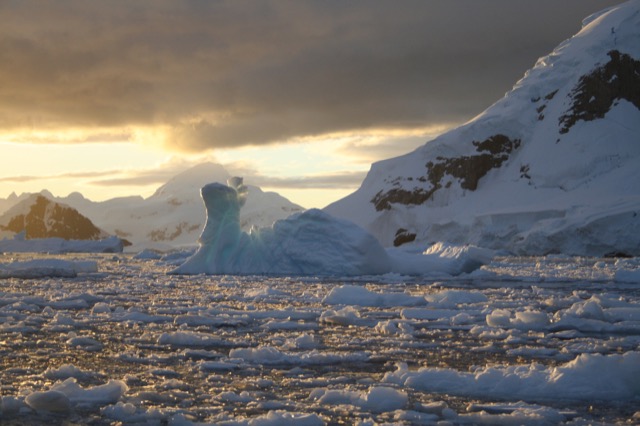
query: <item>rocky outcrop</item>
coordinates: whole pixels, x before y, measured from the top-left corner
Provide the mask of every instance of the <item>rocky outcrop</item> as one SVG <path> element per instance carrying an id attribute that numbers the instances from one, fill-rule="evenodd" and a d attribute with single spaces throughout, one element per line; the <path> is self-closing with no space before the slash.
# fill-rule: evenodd
<path id="1" fill-rule="evenodd" d="M 437 157 L 435 161 L 429 161 L 426 165 L 427 171 L 426 176 L 417 177 L 417 181 L 430 184 L 429 188 L 417 188 L 411 191 L 400 188 L 394 188 L 386 192 L 380 190 L 371 201 L 378 212 L 390 208 L 392 203 L 407 205 L 419 205 L 431 198 L 434 193 L 444 187 L 449 188 L 453 181 L 445 178 L 453 178 L 462 189 L 475 191 L 481 178 L 485 176 L 490 170 L 501 167 L 513 151 L 519 148 L 521 143 L 520 139 L 512 139 L 502 134 L 496 134 L 482 141 L 473 141 L 472 144 L 478 154 L 449 158 Z"/>
<path id="2" fill-rule="evenodd" d="M 26 239 L 55 238 L 61 238 L 67 240 L 97 240 L 107 237 L 106 233 L 94 225 L 91 220 L 81 214 L 76 210 L 68 206 L 54 202 L 39 194 L 36 194 L 11 209 L 0 218 L 0 230 L 9 231 L 17 234 L 23 232 Z"/>
<path id="3" fill-rule="evenodd" d="M 613 49 L 608 54 L 610 60 L 606 64 L 596 68 L 592 72 L 581 77 L 578 86 L 571 92 L 572 105 L 569 111 L 558 119 L 561 126 L 560 133 L 564 134 L 568 132 L 574 124 L 580 120 L 588 121 L 603 118 L 615 102 L 622 99 L 628 101 L 640 109 L 640 61 L 636 60 L 630 56 Z"/>
<path id="4" fill-rule="evenodd" d="M 400 246 L 407 243 L 412 242 L 416 239 L 416 233 L 413 233 L 408 230 L 403 228 L 399 228 L 396 232 L 393 244 L 396 248 Z"/>

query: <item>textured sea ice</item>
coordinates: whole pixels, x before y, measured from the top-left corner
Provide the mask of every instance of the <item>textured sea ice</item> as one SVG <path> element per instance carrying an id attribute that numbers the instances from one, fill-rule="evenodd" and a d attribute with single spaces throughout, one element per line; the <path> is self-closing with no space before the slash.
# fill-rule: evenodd
<path id="1" fill-rule="evenodd" d="M 55 390 L 51 390 L 47 391 L 37 391 L 30 394 L 25 398 L 25 403 L 34 410 L 64 413 L 69 412 L 71 408 L 71 401 L 65 393 Z"/>
<path id="2" fill-rule="evenodd" d="M 397 384 L 424 391 L 462 395 L 543 401 L 557 399 L 580 400 L 632 400 L 640 396 L 640 383 L 637 379 L 640 374 L 640 352 L 628 352 L 623 354 L 602 355 L 598 354 L 582 354 L 571 361 L 559 366 L 546 368 L 538 364 L 482 367 L 470 372 L 465 372 L 447 368 L 422 368 L 417 371 L 410 371 L 405 364 L 399 364 L 396 371 L 387 373 L 382 382 Z"/>
<path id="3" fill-rule="evenodd" d="M 387 386 L 377 386 L 371 388 L 366 392 L 332 389 L 317 389 L 311 392 L 309 398 L 321 404 L 333 405 L 348 404 L 376 413 L 392 411 L 404 408 L 408 402 L 408 396 L 404 391 L 395 389 Z"/>

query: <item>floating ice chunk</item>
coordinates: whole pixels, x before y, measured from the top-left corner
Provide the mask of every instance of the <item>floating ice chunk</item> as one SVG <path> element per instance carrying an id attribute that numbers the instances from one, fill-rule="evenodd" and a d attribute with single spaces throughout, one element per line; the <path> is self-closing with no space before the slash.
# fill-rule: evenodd
<path id="1" fill-rule="evenodd" d="M 378 307 L 397 306 L 413 306 L 426 304 L 425 297 L 415 296 L 405 293 L 379 293 L 371 291 L 362 286 L 350 285 L 344 285 L 333 288 L 329 294 L 323 299 L 323 303 L 329 305 L 349 305 Z"/>
<path id="2" fill-rule="evenodd" d="M 216 397 L 218 399 L 225 402 L 237 403 L 241 403 L 245 404 L 250 402 L 255 401 L 255 397 L 248 392 L 244 391 L 239 394 L 231 391 L 226 391 L 218 394 Z"/>
<path id="3" fill-rule="evenodd" d="M 406 364 L 399 364 L 396 371 L 385 374 L 383 381 L 409 387 L 428 392 L 435 392 L 474 397 L 516 399 L 541 401 L 559 398 L 567 400 L 630 400 L 640 397 L 640 383 L 637 379 L 640 374 L 640 352 L 629 352 L 622 354 L 601 355 L 597 354 L 582 354 L 571 361 L 559 366 L 546 368 L 537 364 L 505 366 L 490 366 L 479 368 L 472 372 L 462 372 L 446 368 L 422 368 L 417 371 L 409 371 Z"/>
<path id="4" fill-rule="evenodd" d="M 307 333 L 304 333 L 299 336 L 295 338 L 287 340 L 284 345 L 285 348 L 297 349 L 308 350 L 316 348 L 318 345 L 314 336 Z"/>
<path id="5" fill-rule="evenodd" d="M 45 253 L 111 253 L 122 252 L 124 247 L 123 242 L 120 238 L 114 236 L 98 240 L 68 240 L 61 238 L 46 238 L 26 239 L 17 237 L 11 240 L 7 239 L 0 240 L 0 252 L 22 252 Z"/>
<path id="6" fill-rule="evenodd" d="M 278 299 L 289 295 L 288 293 L 265 286 L 265 287 L 250 290 L 245 293 L 246 298 L 257 300 L 255 301 L 261 300 Z"/>
<path id="7" fill-rule="evenodd" d="M 379 333 L 385 335 L 397 335 L 412 336 L 414 331 L 413 327 L 409 324 L 407 322 L 394 320 L 387 320 L 385 321 L 381 321 L 375 326 L 374 330 Z"/>
<path id="8" fill-rule="evenodd" d="M 60 325 L 76 327 L 79 323 L 75 320 L 69 316 L 61 313 L 56 313 L 54 317 L 53 317 L 51 321 L 51 325 Z"/>
<path id="9" fill-rule="evenodd" d="M 165 345 L 169 345 L 181 347 L 208 347 L 222 345 L 222 340 L 214 337 L 212 335 L 203 333 L 185 331 L 181 332 L 163 333 L 158 339 L 158 344 Z"/>
<path id="10" fill-rule="evenodd" d="M 105 404 L 114 403 L 120 399 L 128 389 L 127 385 L 123 382 L 119 380 L 110 380 L 108 383 L 88 388 L 84 388 L 79 385 L 75 378 L 70 378 L 62 382 L 54 385 L 50 390 L 59 392 L 67 396 L 72 403 L 85 404 Z"/>
<path id="11" fill-rule="evenodd" d="M 546 329 L 549 323 L 549 317 L 547 313 L 540 311 L 528 309 L 523 311 L 519 311 L 515 312 L 514 323 L 518 329 L 534 330 L 541 330 Z"/>
<path id="12" fill-rule="evenodd" d="M 322 313 L 320 317 L 320 322 L 323 323 L 339 325 L 345 326 L 352 325 L 357 325 L 362 323 L 362 319 L 358 311 L 352 306 L 347 306 L 343 308 L 338 310 L 329 310 Z"/>
<path id="13" fill-rule="evenodd" d="M 101 413 L 105 416 L 113 420 L 124 422 L 135 422 L 144 420 L 144 414 L 138 413 L 136 407 L 130 403 L 118 402 L 114 405 L 110 405 L 101 409 Z"/>
<path id="14" fill-rule="evenodd" d="M 404 408 L 408 402 L 408 395 L 403 391 L 386 386 L 377 386 L 372 388 L 367 392 L 363 392 L 332 389 L 317 389 L 312 391 L 309 398 L 316 401 L 321 404 L 333 405 L 346 404 L 352 405 L 367 410 L 378 413 L 392 411 Z"/>
<path id="15" fill-rule="evenodd" d="M 453 325 L 466 325 L 471 324 L 475 322 L 475 318 L 470 314 L 467 312 L 461 312 L 457 314 L 450 318 L 450 323 Z"/>
<path id="16" fill-rule="evenodd" d="M 514 313 L 506 309 L 497 309 L 486 315 L 486 324 L 492 327 L 503 328 L 513 328 L 525 331 L 536 331 L 545 330 L 549 327 L 550 319 L 547 313 L 529 309 L 522 311 L 518 311 Z"/>
<path id="17" fill-rule="evenodd" d="M 44 377 L 51 380 L 65 380 L 72 377 L 81 380 L 85 380 L 94 377 L 95 373 L 89 371 L 85 371 L 73 365 L 69 364 L 64 364 L 57 368 L 48 368 L 44 373 Z"/>
<path id="18" fill-rule="evenodd" d="M 603 321 L 605 320 L 604 312 L 601 305 L 597 300 L 590 299 L 586 301 L 573 304 L 570 308 L 565 311 L 564 314 L 586 319 L 593 319 Z"/>
<path id="19" fill-rule="evenodd" d="M 34 410 L 38 410 L 63 413 L 69 412 L 71 408 L 71 404 L 70 400 L 65 393 L 55 390 L 51 390 L 47 391 L 37 391 L 30 394 L 25 398 L 25 403 Z"/>
<path id="20" fill-rule="evenodd" d="M 94 305 L 91 311 L 92 316 L 93 315 L 104 314 L 110 314 L 111 312 L 111 308 L 108 303 L 103 302 L 99 302 Z"/>
<path id="21" fill-rule="evenodd" d="M 79 348 L 86 351 L 100 351 L 103 347 L 102 343 L 91 337 L 86 336 L 76 337 L 75 336 L 70 338 L 66 341 L 66 344 L 72 347 Z"/>
<path id="22" fill-rule="evenodd" d="M 9 263 L 0 264 L 0 278 L 33 278 L 56 277 L 71 278 L 76 277 L 78 273 L 97 272 L 97 262 L 91 261 L 71 261 L 60 259 L 34 259 L 26 261 L 17 261 Z"/>
<path id="23" fill-rule="evenodd" d="M 478 291 L 450 290 L 445 290 L 432 294 L 428 294 L 424 297 L 431 307 L 440 308 L 453 308 L 459 305 L 475 304 L 488 302 L 488 299 L 486 295 Z"/>

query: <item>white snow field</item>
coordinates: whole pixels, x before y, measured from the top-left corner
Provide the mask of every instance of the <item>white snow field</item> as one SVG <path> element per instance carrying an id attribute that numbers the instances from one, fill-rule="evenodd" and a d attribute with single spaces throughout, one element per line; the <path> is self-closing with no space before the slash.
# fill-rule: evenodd
<path id="1" fill-rule="evenodd" d="M 168 275 L 187 254 L 160 257 L 122 254 L 11 255 L 0 255 L 1 270 L 41 271 L 0 280 L 0 423 L 11 425 L 43 424 L 212 425 L 308 425 L 335 424 L 464 425 L 468 424 L 535 425 L 635 424 L 640 421 L 640 259 L 608 259 L 555 256 L 526 258 L 498 257 L 470 274 L 431 277 L 394 274 L 352 277 L 278 277 L 215 275 Z M 41 274 L 51 266 L 73 272 L 70 277 Z"/>

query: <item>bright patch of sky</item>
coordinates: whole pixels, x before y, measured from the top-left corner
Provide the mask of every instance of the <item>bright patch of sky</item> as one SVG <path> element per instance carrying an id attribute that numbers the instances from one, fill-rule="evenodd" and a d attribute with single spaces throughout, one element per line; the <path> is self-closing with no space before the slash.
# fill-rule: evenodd
<path id="1" fill-rule="evenodd" d="M 161 185 L 177 174 L 201 162 L 211 161 L 223 164 L 231 174 L 244 176 L 246 182 L 262 187 L 265 191 L 274 191 L 307 208 L 315 207 L 320 208 L 347 195 L 357 189 L 369 168 L 371 162 L 409 152 L 448 128 L 448 126 L 436 126 L 415 131 L 373 131 L 349 134 L 335 134 L 324 137 L 302 138 L 290 142 L 256 147 L 228 148 L 205 154 L 170 153 L 160 148 L 159 144 L 150 143 L 152 138 L 161 136 L 152 132 L 137 132 L 137 142 L 46 143 L 0 142 L 0 197 L 7 197 L 10 193 L 37 192 L 46 189 L 58 196 L 65 196 L 73 192 L 80 192 L 87 198 L 97 201 L 118 197 L 136 195 L 148 197 Z M 47 136 L 38 136 L 40 142 Z"/>

